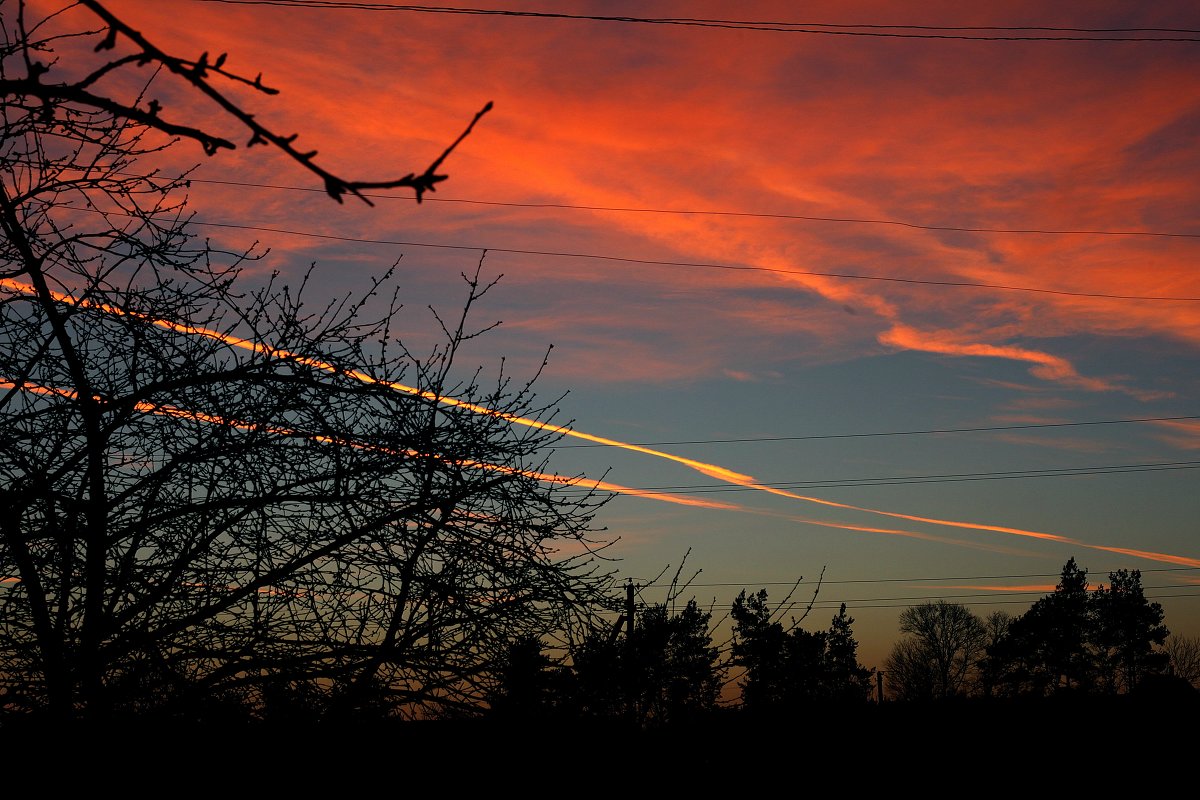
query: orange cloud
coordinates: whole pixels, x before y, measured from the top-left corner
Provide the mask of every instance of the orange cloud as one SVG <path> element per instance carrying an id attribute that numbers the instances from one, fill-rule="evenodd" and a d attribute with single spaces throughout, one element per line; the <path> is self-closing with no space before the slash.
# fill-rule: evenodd
<path id="1" fill-rule="evenodd" d="M 1108 442 L 1061 436 L 1031 435 L 1007 432 L 1000 432 L 992 435 L 993 440 L 1019 445 L 1049 448 L 1060 451 L 1087 453 L 1099 453 L 1111 451 L 1114 447 Z"/>
<path id="2" fill-rule="evenodd" d="M 497 109 L 448 162 L 450 197 L 629 207 L 709 209 L 1014 228 L 1136 229 L 1186 227 L 1197 191 L 1171 149 L 1150 146 L 1195 110 L 1186 90 L 1197 79 L 1185 59 L 1106 63 L 1076 49 L 1043 47 L 1011 61 L 995 45 L 945 44 L 967 58 L 949 75 L 939 49 L 807 37 L 798 51 L 797 37 L 642 29 L 629 26 L 205 5 L 169 8 L 125 1 L 112 6 L 166 47 L 183 51 L 227 49 L 231 66 L 261 67 L 284 94 L 245 100 L 280 129 L 296 130 L 336 166 L 354 174 L 419 168 L 483 101 L 495 100 Z M 738 363 L 750 337 L 821 326 L 804 358 L 851 357 L 878 352 L 876 343 L 954 356 L 1021 360 L 1038 379 L 1083 391 L 1118 391 L 1151 401 L 1167 391 L 1089 370 L 1060 340 L 1073 334 L 1165 339 L 1193 348 L 1200 344 L 1200 314 L 1195 303 L 1120 303 L 1100 299 L 861 282 L 821 276 L 789 276 L 517 258 L 522 274 L 590 288 L 565 314 L 546 314 L 538 329 L 565 349 L 564 374 L 667 381 L 756 371 Z M 1200 279 L 1193 267 L 1200 245 L 1190 240 L 969 233 L 761 218 L 491 208 L 485 218 L 469 207 L 425 205 L 419 218 L 426 237 L 448 242 L 600 252 L 733 264 L 1117 293 L 1200 296 Z M 303 219 L 308 230 L 380 238 L 406 225 L 394 216 L 332 209 L 319 194 L 309 198 L 213 186 L 192 190 L 225 220 Z M 689 316 L 687 335 L 636 341 L 670 327 L 621 305 L 617 285 L 631 280 L 650 298 L 666 298 L 683 286 L 713 293 L 701 315 L 681 305 L 671 322 Z M 279 160 L 236 152 L 205 162 L 205 172 L 295 184 L 305 179 Z M 804 291 L 807 301 L 791 314 L 735 312 L 740 290 Z M 271 243 L 296 256 L 321 250 L 281 236 Z M 181 114 L 207 107 L 178 91 L 173 106 Z M 736 64 L 721 56 L 732 36 L 752 46 L 737 48 Z M 573 321 L 586 305 L 593 316 L 585 337 Z M 403 24 L 403 47 L 380 20 Z M 792 80 L 821 66 L 821 81 Z"/>
<path id="3" fill-rule="evenodd" d="M 1184 420 L 1162 421 L 1154 424 L 1168 432 L 1157 438 L 1179 449 L 1189 450 L 1200 449 L 1200 422 Z"/>
<path id="4" fill-rule="evenodd" d="M 1148 400 L 1153 394 L 1096 378 L 1090 378 L 1080 375 L 1072 364 L 1064 358 L 1036 350 L 1012 346 L 1001 346 L 961 341 L 959 334 L 946 331 L 919 331 L 911 327 L 898 324 L 878 336 L 882 344 L 899 348 L 950 355 L 997 358 L 1020 361 L 1032 364 L 1030 373 L 1040 378 L 1091 391 L 1120 391 Z"/>
<path id="5" fill-rule="evenodd" d="M 1055 592 L 1056 586 L 1052 584 L 1002 585 L 964 584 L 953 585 L 940 584 L 936 586 L 929 586 L 921 588 L 937 589 L 975 590 L 1004 593 L 1016 592 L 1045 593 Z"/>

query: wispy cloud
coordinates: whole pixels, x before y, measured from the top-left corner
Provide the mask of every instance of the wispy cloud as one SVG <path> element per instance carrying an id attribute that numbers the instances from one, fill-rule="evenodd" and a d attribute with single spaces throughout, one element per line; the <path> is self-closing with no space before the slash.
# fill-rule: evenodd
<path id="1" fill-rule="evenodd" d="M 1151 399 L 1153 394 L 1103 379 L 1081 376 L 1072 363 L 1065 358 L 1042 351 L 1016 346 L 989 344 L 963 340 L 960 334 L 949 331 L 923 331 L 904 325 L 896 325 L 879 335 L 880 343 L 894 347 L 955 356 L 995 358 L 1031 363 L 1030 374 L 1042 379 L 1089 391 L 1120 391 L 1142 399 Z"/>
<path id="2" fill-rule="evenodd" d="M 1159 440 L 1179 449 L 1186 450 L 1193 450 L 1200 449 L 1200 421 L 1178 420 L 1176 421 L 1161 421 L 1153 424 L 1166 432 L 1157 436 Z"/>

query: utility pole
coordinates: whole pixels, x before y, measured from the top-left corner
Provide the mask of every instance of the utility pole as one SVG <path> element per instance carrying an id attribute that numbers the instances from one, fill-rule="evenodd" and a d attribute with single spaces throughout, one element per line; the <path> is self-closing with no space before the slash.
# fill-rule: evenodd
<path id="1" fill-rule="evenodd" d="M 883 690 L 884 670 L 876 670 L 877 688 L 877 703 L 881 705 L 884 701 L 883 696 Z"/>
<path id="2" fill-rule="evenodd" d="M 634 624 L 635 602 L 635 588 L 632 579 L 628 579 L 626 587 L 626 608 L 627 630 L 627 638 L 632 631 Z"/>
<path id="3" fill-rule="evenodd" d="M 633 634 L 635 622 L 635 589 L 633 581 L 629 579 L 626 585 L 626 627 L 625 668 L 626 695 L 627 705 L 626 711 L 630 722 L 636 722 L 637 716 L 636 678 L 634 674 Z"/>

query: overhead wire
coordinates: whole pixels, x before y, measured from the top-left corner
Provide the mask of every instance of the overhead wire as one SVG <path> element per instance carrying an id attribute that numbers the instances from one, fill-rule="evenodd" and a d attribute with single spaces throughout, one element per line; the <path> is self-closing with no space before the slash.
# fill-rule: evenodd
<path id="1" fill-rule="evenodd" d="M 995 41 L 1190 42 L 1200 41 L 1200 37 L 1179 34 L 1200 34 L 1200 30 L 1187 28 L 1088 28 L 1045 26 L 952 26 L 853 24 L 753 21 L 675 17 L 660 18 L 503 9 L 492 9 L 325 0 L 199 0 L 203 2 L 247 6 L 267 6 L 319 10 L 346 10 L 546 19 L 584 21 L 797 34 L 888 38 Z M 1177 34 L 1168 36 L 1135 36 L 1131 34 Z"/>
<path id="2" fill-rule="evenodd" d="M 1180 415 L 1182 416 L 1132 418 L 1052 423 L 1035 423 L 1006 425 L 871 432 L 785 436 L 715 438 L 709 439 L 631 442 L 640 446 L 657 446 L 794 441 L 928 435 L 986 432 L 1125 424 L 1200 420 L 1200 415 Z M 553 449 L 566 449 L 600 447 L 607 447 L 607 445 L 589 444 L 556 444 Z"/>
<path id="3" fill-rule="evenodd" d="M 816 600 L 813 607 L 835 607 L 844 602 L 848 607 L 854 604 L 874 602 L 909 602 L 913 601 L 924 602 L 940 600 L 954 601 L 971 600 L 979 603 L 979 598 L 1002 599 L 1026 596 L 1044 596 L 1051 593 L 1054 589 L 1016 589 L 960 594 L 934 594 L 903 596 L 848 598 L 839 598 L 835 600 Z M 1195 591 L 1170 595 L 1160 595 L 1146 594 L 1148 598 L 1159 596 L 1185 597 L 1200 596 L 1200 587 L 1186 584 L 1170 584 L 1161 586 L 1147 586 L 1142 588 L 1147 592 L 1172 589 L 1191 589 Z M 732 603 L 717 603 L 714 607 L 724 610 L 732 607 Z"/>
<path id="4" fill-rule="evenodd" d="M 725 492 L 756 491 L 765 488 L 792 489 L 841 488 L 928 483 L 940 483 L 1027 478 L 1066 477 L 1094 475 L 1151 472 L 1200 468 L 1200 461 L 1186 461 L 1097 467 L 1058 468 L 935 475 L 895 476 L 872 478 L 845 478 L 821 480 L 774 482 L 757 482 L 747 485 L 703 484 L 657 487 L 637 487 L 638 493 L 651 495 L 666 494 L 699 494 Z"/>
<path id="5" fill-rule="evenodd" d="M 508 248 L 354 237 L 248 224 L 206 221 L 192 219 L 191 223 L 203 226 L 256 231 L 348 242 L 479 252 L 486 251 L 516 255 L 598 260 L 660 266 L 740 271 L 752 271 L 854 280 L 1022 292 L 1101 299 L 1166 302 L 1200 302 L 1200 296 L 1136 295 L 1077 291 L 969 281 L 947 281 L 894 276 L 881 276 L 779 268 L 759 265 L 742 265 L 633 258 L 592 253 Z M 897 225 L 930 230 L 1031 234 L 1139 236 L 1200 238 L 1200 234 L 1152 231 L 1053 230 L 982 228 L 965 228 L 946 226 L 929 226 L 891 220 L 807 217 L 798 215 L 761 214 L 746 212 L 645 209 L 557 204 L 530 204 L 436 198 L 425 198 L 431 202 L 457 202 L 504 206 L 537 207 L 675 214 L 711 214 L 731 216 L 782 218 L 836 222 Z M 192 182 L 295 191 L 323 191 L 309 188 L 211 179 L 186 178 Z M 369 195 L 373 198 L 402 199 L 391 195 Z M 94 209 L 76 208 L 85 211 L 100 213 Z"/>
<path id="6" fill-rule="evenodd" d="M 859 600 L 817 600 L 812 602 L 812 610 L 828 611 L 837 609 L 844 604 L 848 610 L 857 612 L 866 609 L 903 609 L 924 605 L 937 600 L 955 596 L 928 596 L 930 597 L 865 599 Z M 1032 606 L 1030 598 L 1016 599 L 1000 594 L 996 596 L 981 596 L 976 599 L 964 597 L 960 605 L 972 606 L 1019 605 Z M 1145 593 L 1146 600 L 1183 599 L 1200 599 L 1200 592 L 1188 593 Z M 724 612 L 728 612 L 732 604 L 716 603 L 718 604 L 704 604 L 703 608 Z M 596 616 L 605 617 L 616 617 L 621 613 L 616 611 L 600 611 Z M 800 605 L 799 611 L 808 606 L 808 601 L 803 601 Z M 1052 592 L 1040 592 L 1038 596 L 1046 596 Z"/>
<path id="7" fill-rule="evenodd" d="M 461 245 L 347 236 L 264 226 L 222 222 L 204 221 L 193 219 L 191 225 L 292 235 L 325 240 L 449 250 L 592 260 L 657 266 L 767 273 L 893 283 L 1034 293 L 1052 295 L 1114 300 L 1166 302 L 1200 302 L 1200 296 L 1136 295 L 1075 291 L 969 281 L 953 281 L 778 268 L 756 265 L 735 265 L 715 263 L 650 259 L 561 251 L 510 248 L 476 245 Z M 100 213 L 93 209 L 73 208 L 73 210 Z"/>
<path id="8" fill-rule="evenodd" d="M 689 582 L 685 585 L 689 588 L 697 588 L 761 586 L 803 586 L 854 584 L 900 583 L 922 583 L 952 581 L 1013 580 L 1061 578 L 1061 571 L 1051 573 L 1024 573 L 1020 574 L 931 576 L 900 578 L 818 579 L 806 580 L 768 581 L 713 582 L 713 583 Z M 1158 573 L 1191 572 L 1200 571 L 1200 567 L 1188 566 L 1162 567 L 1139 569 L 1142 574 Z M 656 585 L 643 579 L 640 583 L 641 589 L 670 589 L 668 584 Z M 1107 574 L 1116 570 L 1096 570 L 1095 572 Z"/>
<path id="9" fill-rule="evenodd" d="M 828 223 L 896 226 L 931 231 L 1031 235 L 1149 237 L 1189 238 L 1200 239 L 1200 233 L 1125 230 L 980 227 L 922 224 L 899 220 L 847 217 L 835 217 L 780 213 L 723 210 L 677 209 L 563 203 L 499 201 L 441 197 L 424 197 L 423 202 L 520 208 L 573 210 L 670 215 L 712 216 L 807 221 Z M 193 178 L 182 178 L 191 182 L 314 193 L 324 195 L 325 191 L 318 188 L 217 179 Z M 416 202 L 415 198 L 407 195 L 364 193 L 370 199 Z"/>
<path id="10" fill-rule="evenodd" d="M 957 600 L 969 605 L 1017 604 L 1029 602 L 1025 600 L 1005 599 L 1021 596 L 1049 594 L 1053 588 L 1035 589 L 1012 587 L 971 594 L 935 594 L 900 596 L 868 597 L 829 600 L 813 599 L 813 609 L 835 609 L 843 602 L 850 608 L 902 608 L 937 600 Z M 1021 574 L 825 580 L 712 582 L 690 582 L 684 587 L 685 593 L 695 594 L 689 590 L 705 588 L 785 587 L 888 584 L 920 584 L 952 582 L 1046 579 L 1059 579 L 1061 573 L 1033 573 Z M 1200 597 L 1200 585 L 1184 583 L 1169 583 L 1144 587 L 1148 599 Z M 1137 570 L 1141 574 L 1187 572 L 1200 571 L 1199 567 L 1169 567 Z M 678 587 L 644 582 L 639 588 L 639 592 L 654 591 L 678 591 Z M 726 611 L 732 604 L 714 603 L 711 607 Z M 1173 589 L 1190 589 L 1195 591 L 1170 594 L 1161 593 Z M 1109 575 L 1117 570 L 1097 570 L 1096 574 Z M 869 605 L 884 602 L 888 605 Z M 1102 578 L 1097 584 L 1104 583 Z"/>

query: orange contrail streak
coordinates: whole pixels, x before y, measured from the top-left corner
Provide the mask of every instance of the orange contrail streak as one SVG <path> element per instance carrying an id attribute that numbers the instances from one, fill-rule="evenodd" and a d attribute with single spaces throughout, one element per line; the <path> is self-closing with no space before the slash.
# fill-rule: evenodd
<path id="1" fill-rule="evenodd" d="M 1031 536 L 1077 547 L 1106 552 L 1111 552 L 1157 562 L 1168 563 L 1192 567 L 1200 567 L 1200 559 L 1142 550 L 1090 544 L 1079 540 L 1057 535 L 1043 534 L 998 526 L 977 525 L 969 523 L 958 523 L 961 527 L 1008 533 L 1017 536 Z M 974 544 L 911 531 L 834 523 L 804 518 L 788 518 L 796 521 L 828 527 L 901 536 L 969 547 Z M 927 521 L 925 518 L 887 512 L 875 512 L 917 521 Z M 754 509 L 745 508 L 741 510 L 755 513 Z M 842 506 L 848 508 L 856 508 L 852 506 Z"/>
<path id="2" fill-rule="evenodd" d="M 156 404 L 142 401 L 133 405 L 136 411 L 186 419 L 251 431 L 255 430 L 282 436 L 306 438 L 315 442 L 375 450 L 394 455 L 421 457 L 427 455 L 411 449 L 399 450 L 370 445 L 344 438 L 315 434 L 305 434 L 297 430 L 278 426 L 267 426 L 164 404 Z M 683 505 L 715 509 L 736 510 L 736 506 L 718 501 L 710 501 L 685 495 L 669 496 L 655 496 L 648 492 L 610 482 L 554 475 L 468 459 L 453 460 L 459 466 L 533 478 L 539 481 L 569 486 L 587 487 L 615 493 L 646 497 Z M 0 389 L 22 389 L 32 393 L 74 399 L 77 395 L 76 391 L 27 383 L 20 386 L 0 379 Z M 448 463 L 449 459 L 433 456 Z"/>
<path id="3" fill-rule="evenodd" d="M 302 356 L 283 349 L 202 327 L 165 320 L 94 301 L 77 299 L 71 295 L 51 290 L 51 295 L 56 301 L 79 307 L 92 308 L 116 315 L 141 319 L 168 330 L 210 338 L 252 352 L 291 361 L 337 375 L 344 375 L 369 385 L 380 385 L 402 393 L 532 428 L 644 454 L 682 464 L 700 473 L 732 484 L 814 504 L 940 526 L 1003 533 L 1119 553 L 1169 563 L 1200 567 L 1200 559 L 1136 550 L 1095 546 L 1058 534 L 1001 526 L 912 515 L 836 502 L 762 485 L 752 476 L 709 463 L 500 411 L 396 382 L 380 379 L 358 370 L 345 370 L 327 362 Z M 750 511 L 746 507 L 678 495 L 668 496 L 603 482 L 595 482 L 596 488 L 687 505 L 717 509 Z M 34 294 L 34 287 L 10 279 L 0 279 L 0 286 L 25 294 Z M 566 482 L 570 479 L 532 474 L 539 479 Z M 849 527 L 835 524 L 811 521 L 815 524 L 831 527 Z"/>
<path id="4" fill-rule="evenodd" d="M 1147 559 L 1177 564 L 1182 566 L 1195 567 L 1200 566 L 1200 560 L 1178 556 L 1134 549 L 1095 545 L 1086 545 L 1092 549 Z"/>
<path id="5" fill-rule="evenodd" d="M 918 532 L 841 523 L 783 514 L 751 508 L 737 504 L 705 500 L 684 495 L 667 495 L 604 481 L 594 481 L 549 474 L 461 458 L 453 463 L 467 467 L 529 477 L 540 481 L 570 486 L 589 486 L 606 491 L 690 506 L 742 512 L 784 518 L 791 521 L 843 530 L 878 533 L 970 547 L 977 545 Z M 302 433 L 296 430 L 279 426 L 266 426 L 163 404 L 157 404 L 141 401 L 134 405 L 135 410 L 231 427 L 243 430 L 259 430 L 276 435 L 307 438 L 315 442 L 375 450 L 391 454 L 418 457 L 426 455 L 412 449 L 398 450 L 369 445 L 344 438 Z M 962 526 L 1050 540 L 1095 550 L 1119 553 L 1149 560 L 1182 565 L 1200 567 L 1200 560 L 1156 552 L 1089 544 L 1063 536 L 1024 531 L 1019 529 L 961 523 Z M 75 391 L 26 383 L 20 386 L 0 379 L 0 389 L 22 389 L 33 393 L 73 399 L 78 395 Z M 859 509 L 854 506 L 802 496 L 780 490 L 772 492 L 842 508 Z M 932 521 L 927 518 L 888 512 L 875 512 L 916 521 Z"/>
<path id="6" fill-rule="evenodd" d="M 1044 593 L 1054 592 L 1057 588 L 1055 585 L 1043 584 L 1011 585 L 988 585 L 966 584 L 955 585 L 945 584 L 939 584 L 935 586 L 922 586 L 917 588 L 935 589 L 977 590 L 981 591 L 1005 593 L 1009 592 Z"/>
<path id="7" fill-rule="evenodd" d="M 118 316 L 130 317 L 143 320 L 170 331 L 205 337 L 255 353 L 291 361 L 333 374 L 344 375 L 369 385 L 380 385 L 402 393 L 480 414 L 499 418 L 512 423 L 605 445 L 613 446 L 677 462 L 708 476 L 742 485 L 754 482 L 754 478 L 723 467 L 644 447 L 582 432 L 558 425 L 511 414 L 413 387 L 394 381 L 383 380 L 358 370 L 344 370 L 328 362 L 303 356 L 286 350 L 199 326 L 175 322 L 120 308 L 106 303 L 76 298 L 68 294 L 50 290 L 50 294 L 56 301 L 73 306 L 98 310 Z M 34 294 L 34 287 L 11 279 L 0 279 L 0 286 L 24 294 Z"/>
<path id="8" fill-rule="evenodd" d="M 994 525 L 940 519 L 874 509 L 807 496 L 768 486 L 758 486 L 762 491 L 790 498 L 827 506 L 936 525 L 1004 533 L 1072 544 L 1077 543 L 1062 535 Z"/>

